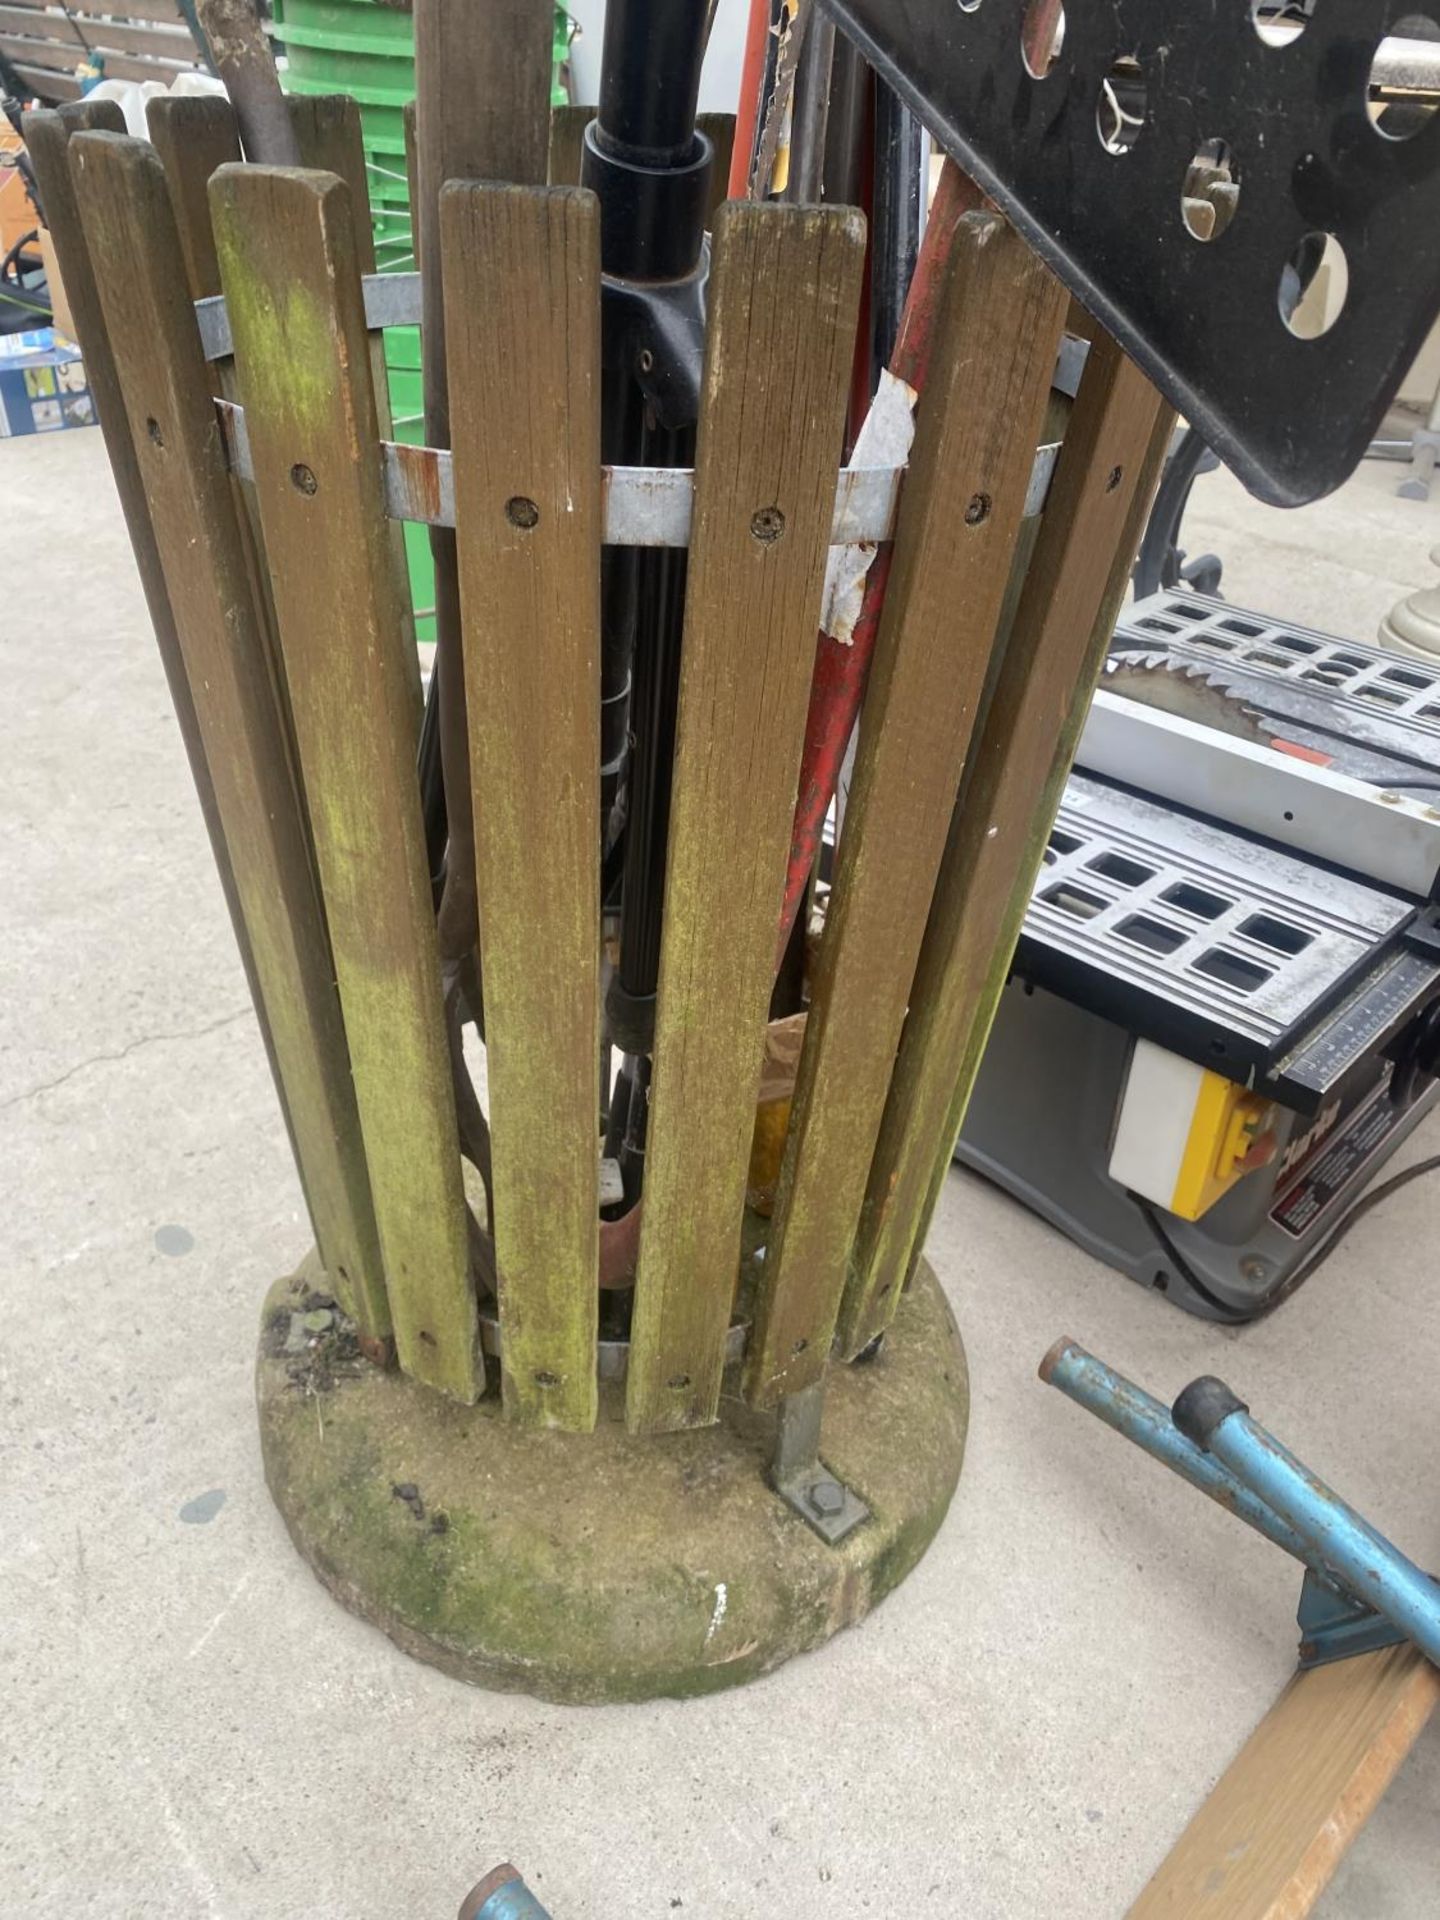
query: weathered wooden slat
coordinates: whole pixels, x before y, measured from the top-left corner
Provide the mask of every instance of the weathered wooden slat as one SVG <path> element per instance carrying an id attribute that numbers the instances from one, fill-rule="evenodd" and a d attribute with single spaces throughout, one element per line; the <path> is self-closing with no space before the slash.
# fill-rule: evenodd
<path id="1" fill-rule="evenodd" d="M 546 179 L 553 26 L 550 0 L 490 0 L 480 9 L 470 0 L 414 0 L 418 193 L 411 202 L 418 259 L 424 275 L 423 374 L 427 445 L 450 446 L 442 258 L 437 213 L 440 188 L 450 180 L 496 181 L 542 186 Z M 448 818 L 449 858 L 439 920 L 442 959 L 461 962 L 474 951 L 477 935 L 473 823 L 455 539 L 453 531 L 435 527 L 430 535 L 435 577 L 435 630 L 442 766 Z"/>
<path id="2" fill-rule="evenodd" d="M 234 331 L 237 373 L 245 399 L 262 525 L 350 1055 L 398 1354 L 406 1372 L 465 1401 L 476 1397 L 476 1303 L 468 1266 L 464 1198 L 415 765 L 416 729 L 404 655 L 403 621 L 383 514 L 378 439 L 349 192 L 336 176 L 308 171 L 229 166 L 214 176 L 210 189 L 222 279 Z"/>
<path id="3" fill-rule="evenodd" d="M 578 186 L 580 181 L 584 131 L 597 110 L 592 106 L 564 105 L 551 108 L 549 124 L 547 178 L 551 186 Z"/>
<path id="4" fill-rule="evenodd" d="M 349 193 L 354 232 L 354 249 L 362 274 L 376 271 L 363 131 L 358 103 L 349 95 L 339 93 L 327 95 L 286 95 L 286 101 L 303 168 L 334 173 L 343 181 Z"/>
<path id="5" fill-rule="evenodd" d="M 87 6 L 69 6 L 68 10 L 87 34 L 90 20 L 110 10 L 127 19 L 159 21 L 168 24 L 183 23 L 184 17 L 178 0 L 120 0 L 115 7 L 108 9 L 98 4 Z M 29 13 L 54 6 L 58 0 L 8 0 L 10 4 Z"/>
<path id="6" fill-rule="evenodd" d="M 240 158 L 239 136 L 233 108 L 223 95 L 182 96 L 155 96 L 147 103 L 146 116 L 150 138 L 164 167 L 192 300 L 218 295 L 221 289 L 208 196 L 209 177 L 222 165 L 237 163 Z"/>
<path id="7" fill-rule="evenodd" d="M 0 48 L 9 54 L 13 68 L 22 81 L 40 98 L 54 101 L 73 102 L 81 99 L 81 83 L 72 72 L 60 72 L 33 64 L 33 58 L 21 52 L 17 54 L 14 41 L 8 47 L 0 38 Z"/>
<path id="8" fill-rule="evenodd" d="M 236 884 L 192 695 L 140 472 L 87 246 L 66 147 L 75 132 L 125 132 L 125 117 L 114 100 L 84 100 L 56 111 L 42 111 L 25 116 L 25 139 L 38 184 L 90 384 L 140 582 L 190 772 L 253 1007 L 290 1147 L 322 1258 L 334 1274 L 339 1258 L 332 1260 L 323 1234 L 324 1220 L 311 1207 L 305 1165 L 275 1051 L 275 1043 Z M 345 1307 L 353 1312 L 353 1290 L 343 1287 Z"/>
<path id="9" fill-rule="evenodd" d="M 931 377 L 919 409 L 914 449 L 901 499 L 892 570 L 861 721 L 859 750 L 813 990 L 808 1028 L 747 1370 L 747 1390 L 761 1405 L 814 1383 L 825 1371 L 871 1159 L 932 893 L 1000 613 L 1061 333 L 1064 294 L 1015 233 L 996 215 L 971 213 L 957 227 Z"/>
<path id="10" fill-rule="evenodd" d="M 87 48 L 105 52 L 117 50 L 184 63 L 198 62 L 199 55 L 188 29 L 183 25 L 145 25 L 78 14 L 72 8 L 66 13 L 51 13 L 15 4 L 0 4 L 0 29 L 7 33 L 34 36 L 59 43 L 72 61 L 85 58 Z"/>
<path id="11" fill-rule="evenodd" d="M 24 129 L 79 340 L 179 730 L 184 747 L 297 1170 L 309 1206 L 307 1174 L 293 1122 L 220 817 L 136 455 L 76 201 L 67 148 L 73 133 L 89 130 L 123 133 L 125 122 L 117 102 L 89 101 L 26 116 Z M 326 1258 L 326 1244 L 312 1207 L 312 1228 Z"/>
<path id="12" fill-rule="evenodd" d="M 452 184 L 439 197 L 439 228 L 445 263 L 451 415 L 480 913 L 504 1400 L 510 1416 L 532 1424 L 587 1429 L 595 1424 L 598 1292 L 599 626 L 600 513 L 599 204 L 579 190 Z"/>
<path id="13" fill-rule="evenodd" d="M 696 495 L 686 605 L 643 1215 L 627 1394 L 627 1423 L 636 1431 L 702 1425 L 715 1419 L 740 1254 L 740 1238 L 794 801 L 811 682 L 864 255 L 864 222 L 849 209 L 803 210 L 736 203 L 718 214 L 696 469 Z M 716 871 L 717 822 L 730 852 Z"/>
<path id="14" fill-rule="evenodd" d="M 714 149 L 710 186 L 709 217 L 712 224 L 716 212 L 727 196 L 729 174 L 735 133 L 736 117 L 733 113 L 705 112 L 697 115 L 697 128 L 711 139 Z"/>
<path id="15" fill-rule="evenodd" d="M 1296 1674 L 1230 1765 L 1129 1912 L 1128 1920 L 1301 1920 L 1310 1913 L 1440 1702 L 1440 1672 L 1411 1644 L 1344 1659 Z"/>
<path id="16" fill-rule="evenodd" d="M 348 94 L 288 96 L 287 103 L 303 166 L 335 174 L 345 183 L 350 195 L 356 252 L 362 274 L 373 274 L 376 262 L 363 128 L 358 103 Z M 406 675 L 418 727 L 423 702 L 403 527 L 392 523 L 388 536 L 395 579 L 395 592 L 402 606 Z M 384 334 L 377 331 L 368 340 L 373 395 L 380 436 L 388 441 L 394 433 L 386 366 Z"/>
<path id="17" fill-rule="evenodd" d="M 871 1172 L 840 1333 L 842 1353 L 853 1356 L 889 1324 L 928 1218 L 936 1172 L 943 1177 L 1008 969 L 1032 885 L 1124 591 L 1173 418 L 1147 380 L 1103 332 L 1092 346 L 984 725 L 954 817 Z"/>
<path id="18" fill-rule="evenodd" d="M 294 792 L 264 644 L 255 618 L 235 510 L 162 165 L 150 144 L 103 132 L 82 132 L 70 145 L 76 196 L 154 538 L 278 1062 L 318 1239 L 334 1281 L 350 1298 L 367 1337 L 389 1333 L 383 1276 L 331 955 Z"/>
<path id="19" fill-rule="evenodd" d="M 51 81 L 73 83 L 79 93 L 72 69 L 87 56 L 77 42 L 69 53 L 61 43 L 0 32 L 0 47 L 15 65 L 36 76 L 37 89 L 53 97 L 60 91 Z M 193 66 L 162 59 L 144 59 L 117 52 L 106 52 L 106 78 L 154 81 L 167 88 L 182 73 L 193 71 Z M 192 58 L 198 63 L 197 52 Z"/>
<path id="20" fill-rule="evenodd" d="M 220 95 L 192 96 L 166 94 L 147 102 L 147 128 L 164 168 L 192 301 L 220 295 L 221 288 L 208 193 L 209 179 L 219 166 L 239 162 L 239 126 L 230 100 Z M 287 685 L 280 649 L 253 480 L 232 473 L 238 528 L 294 796 L 293 810 L 299 819 L 317 890 L 319 884 L 305 807 Z M 219 396 L 228 402 L 239 402 L 231 356 L 213 362 L 213 377 Z"/>
<path id="21" fill-rule="evenodd" d="M 196 792 L 298 1174 L 309 1205 L 306 1171 L 293 1123 L 216 800 L 145 493 L 76 200 L 67 148 L 72 134 L 88 130 L 124 133 L 125 121 L 117 102 L 85 101 L 25 116 L 24 131 L 87 371 L 180 734 Z M 325 1254 L 324 1242 L 312 1208 L 312 1226 Z"/>

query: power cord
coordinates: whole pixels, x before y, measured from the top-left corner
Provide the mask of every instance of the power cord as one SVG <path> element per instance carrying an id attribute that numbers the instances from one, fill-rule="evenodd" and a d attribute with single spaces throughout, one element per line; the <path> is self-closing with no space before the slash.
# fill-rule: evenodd
<path id="1" fill-rule="evenodd" d="M 1328 1239 L 1290 1274 L 1281 1287 L 1253 1312 L 1235 1308 L 1224 1301 L 1194 1272 L 1163 1225 L 1156 1207 L 1139 1195 L 1129 1195 L 1184 1281 L 1216 1312 L 1218 1318 L 1231 1325 L 1252 1324 L 1266 1317 L 1291 1296 L 1331 1255 L 1357 1222 L 1384 1200 L 1419 1177 L 1440 1169 L 1440 1153 L 1405 1168 L 1369 1191 L 1352 1208 Z"/>

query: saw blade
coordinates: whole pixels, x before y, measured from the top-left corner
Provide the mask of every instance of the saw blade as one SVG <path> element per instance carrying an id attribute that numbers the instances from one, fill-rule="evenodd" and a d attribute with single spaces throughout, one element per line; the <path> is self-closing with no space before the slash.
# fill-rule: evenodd
<path id="1" fill-rule="evenodd" d="M 1198 663 L 1179 661 L 1162 652 L 1145 654 L 1128 652 L 1109 656 L 1101 683 L 1105 690 L 1220 732 L 1258 744 L 1269 744 L 1273 734 L 1261 714 Z"/>

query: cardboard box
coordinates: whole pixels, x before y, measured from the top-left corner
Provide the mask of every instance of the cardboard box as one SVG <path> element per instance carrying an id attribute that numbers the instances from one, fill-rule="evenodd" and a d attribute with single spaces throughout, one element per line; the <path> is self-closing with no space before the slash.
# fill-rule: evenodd
<path id="1" fill-rule="evenodd" d="M 0 437 L 11 437 L 99 424 L 79 347 L 52 327 L 0 337 Z"/>
<path id="2" fill-rule="evenodd" d="M 38 226 L 37 216 L 16 163 L 23 146 L 22 140 L 4 120 L 0 117 L 0 255 L 7 253 L 17 240 Z"/>
<path id="3" fill-rule="evenodd" d="M 57 332 L 69 339 L 75 338 L 75 329 L 61 277 L 52 238 L 47 228 L 41 227 L 38 232 L 38 247 L 45 271 L 53 325 Z"/>

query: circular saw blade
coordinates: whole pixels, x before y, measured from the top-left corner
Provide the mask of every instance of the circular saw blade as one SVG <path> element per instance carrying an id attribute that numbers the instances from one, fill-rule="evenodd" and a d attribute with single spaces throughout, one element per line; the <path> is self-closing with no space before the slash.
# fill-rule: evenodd
<path id="1" fill-rule="evenodd" d="M 1101 683 L 1105 690 L 1206 727 L 1257 744 L 1268 745 L 1273 737 L 1261 714 L 1198 663 L 1178 661 L 1166 653 L 1118 653 L 1108 658 Z"/>

